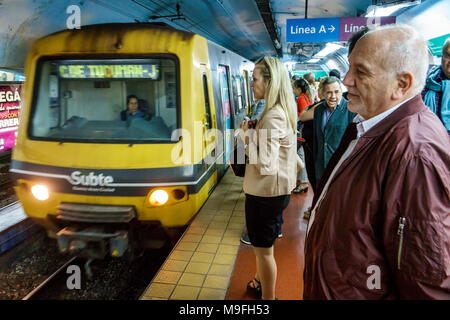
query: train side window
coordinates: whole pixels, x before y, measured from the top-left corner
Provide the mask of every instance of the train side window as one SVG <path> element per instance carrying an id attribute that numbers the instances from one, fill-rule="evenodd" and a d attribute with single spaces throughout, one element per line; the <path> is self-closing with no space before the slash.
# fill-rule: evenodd
<path id="1" fill-rule="evenodd" d="M 249 100 L 250 100 L 249 106 L 253 104 L 255 100 L 253 95 L 253 91 L 251 87 L 250 86 L 251 81 L 253 72 L 250 72 L 248 75 L 248 80 L 249 78 L 248 85 Z"/>
<path id="2" fill-rule="evenodd" d="M 247 104 L 246 103 L 247 97 L 246 99 L 247 94 L 245 90 L 245 85 L 243 76 L 239 76 L 240 80 L 241 88 L 241 106 L 242 108 L 246 108 Z"/>
<path id="3" fill-rule="evenodd" d="M 221 90 L 222 110 L 224 117 L 224 124 L 230 128 L 231 128 L 231 101 L 229 85 L 229 67 L 224 65 L 219 65 L 219 81 Z"/>
<path id="4" fill-rule="evenodd" d="M 206 124 L 208 129 L 211 129 L 212 127 L 212 120 L 210 103 L 209 94 L 207 77 L 206 74 L 203 74 L 203 83 L 205 102 L 206 120 Z"/>
<path id="5" fill-rule="evenodd" d="M 242 100 L 241 81 L 240 76 L 236 75 L 232 77 L 233 100 L 235 109 L 234 108 L 234 113 L 237 114 L 242 110 L 243 106 Z"/>
<path id="6" fill-rule="evenodd" d="M 250 105 L 249 88 L 249 86 L 248 71 L 246 70 L 243 71 L 243 76 L 244 80 L 243 83 L 245 99 L 245 108 L 246 106 L 247 110 Z"/>

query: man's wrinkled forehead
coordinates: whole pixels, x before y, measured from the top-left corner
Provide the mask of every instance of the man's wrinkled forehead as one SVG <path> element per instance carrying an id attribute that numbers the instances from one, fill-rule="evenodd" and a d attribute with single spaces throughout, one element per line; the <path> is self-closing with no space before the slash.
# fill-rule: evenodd
<path id="1" fill-rule="evenodd" d="M 324 87 L 323 92 L 327 92 L 342 91 L 342 88 L 339 82 L 331 82 L 333 83 L 326 84 Z"/>

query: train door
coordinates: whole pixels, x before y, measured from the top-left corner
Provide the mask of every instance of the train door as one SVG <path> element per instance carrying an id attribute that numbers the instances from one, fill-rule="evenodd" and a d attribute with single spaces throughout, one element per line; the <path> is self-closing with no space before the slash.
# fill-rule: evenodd
<path id="1" fill-rule="evenodd" d="M 219 78 L 220 90 L 222 105 L 223 121 L 224 135 L 223 139 L 224 143 L 224 162 L 222 163 L 226 163 L 230 156 L 232 140 L 231 139 L 231 124 L 232 122 L 230 90 L 229 89 L 229 66 L 219 65 L 218 74 L 219 72 Z"/>
<path id="2" fill-rule="evenodd" d="M 205 68 L 203 67 L 202 81 L 203 85 L 204 98 L 205 112 L 205 116 L 202 120 L 203 133 L 204 153 L 205 151 L 204 157 L 208 158 L 207 164 L 208 168 L 215 163 L 216 151 L 215 140 L 216 142 L 215 133 L 216 123 L 216 119 L 215 115 L 212 111 L 211 104 L 212 99 L 211 92 L 209 85 L 208 76 Z"/>

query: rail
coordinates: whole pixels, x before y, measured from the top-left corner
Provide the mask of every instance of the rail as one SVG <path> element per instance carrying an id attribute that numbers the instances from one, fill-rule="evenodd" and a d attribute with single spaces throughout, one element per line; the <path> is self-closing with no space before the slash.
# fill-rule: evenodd
<path id="1" fill-rule="evenodd" d="M 35 300 L 43 293 L 46 288 L 50 287 L 50 285 L 59 280 L 61 280 L 61 275 L 65 274 L 63 272 L 69 265 L 74 264 L 78 264 L 77 261 L 82 259 L 78 257 L 73 257 L 70 259 L 62 266 L 51 275 L 42 282 L 24 297 L 22 300 Z"/>

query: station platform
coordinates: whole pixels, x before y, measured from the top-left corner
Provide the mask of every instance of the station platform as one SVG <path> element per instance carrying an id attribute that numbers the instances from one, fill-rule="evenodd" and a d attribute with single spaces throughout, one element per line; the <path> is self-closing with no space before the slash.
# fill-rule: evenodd
<path id="1" fill-rule="evenodd" d="M 29 236 L 39 230 L 39 227 L 32 222 L 25 214 L 21 205 L 20 202 L 16 202 L 5 207 L 0 210 L 0 255 L 11 249 L 19 243 L 26 239 Z"/>
<path id="2" fill-rule="evenodd" d="M 229 169 L 226 174 L 176 245 L 141 297 L 142 300 L 159 300 L 163 299 L 184 300 L 250 300 L 254 298 L 246 292 L 247 283 L 253 278 L 256 270 L 255 257 L 251 246 L 243 244 L 240 240 L 245 224 L 245 196 L 242 189 L 243 178 L 235 177 Z M 307 223 L 303 218 L 303 213 L 311 203 L 314 194 L 310 191 L 305 194 L 292 194 L 290 204 L 283 213 L 284 221 L 282 228 L 283 237 L 276 240 L 274 250 L 278 268 L 276 295 L 280 300 L 301 300 L 303 287 L 302 279 L 303 269 L 303 255 L 304 241 Z"/>
<path id="3" fill-rule="evenodd" d="M 1 209 L 0 214 L 0 233 L 10 227 L 18 223 L 27 218 L 19 201 L 9 205 Z"/>

